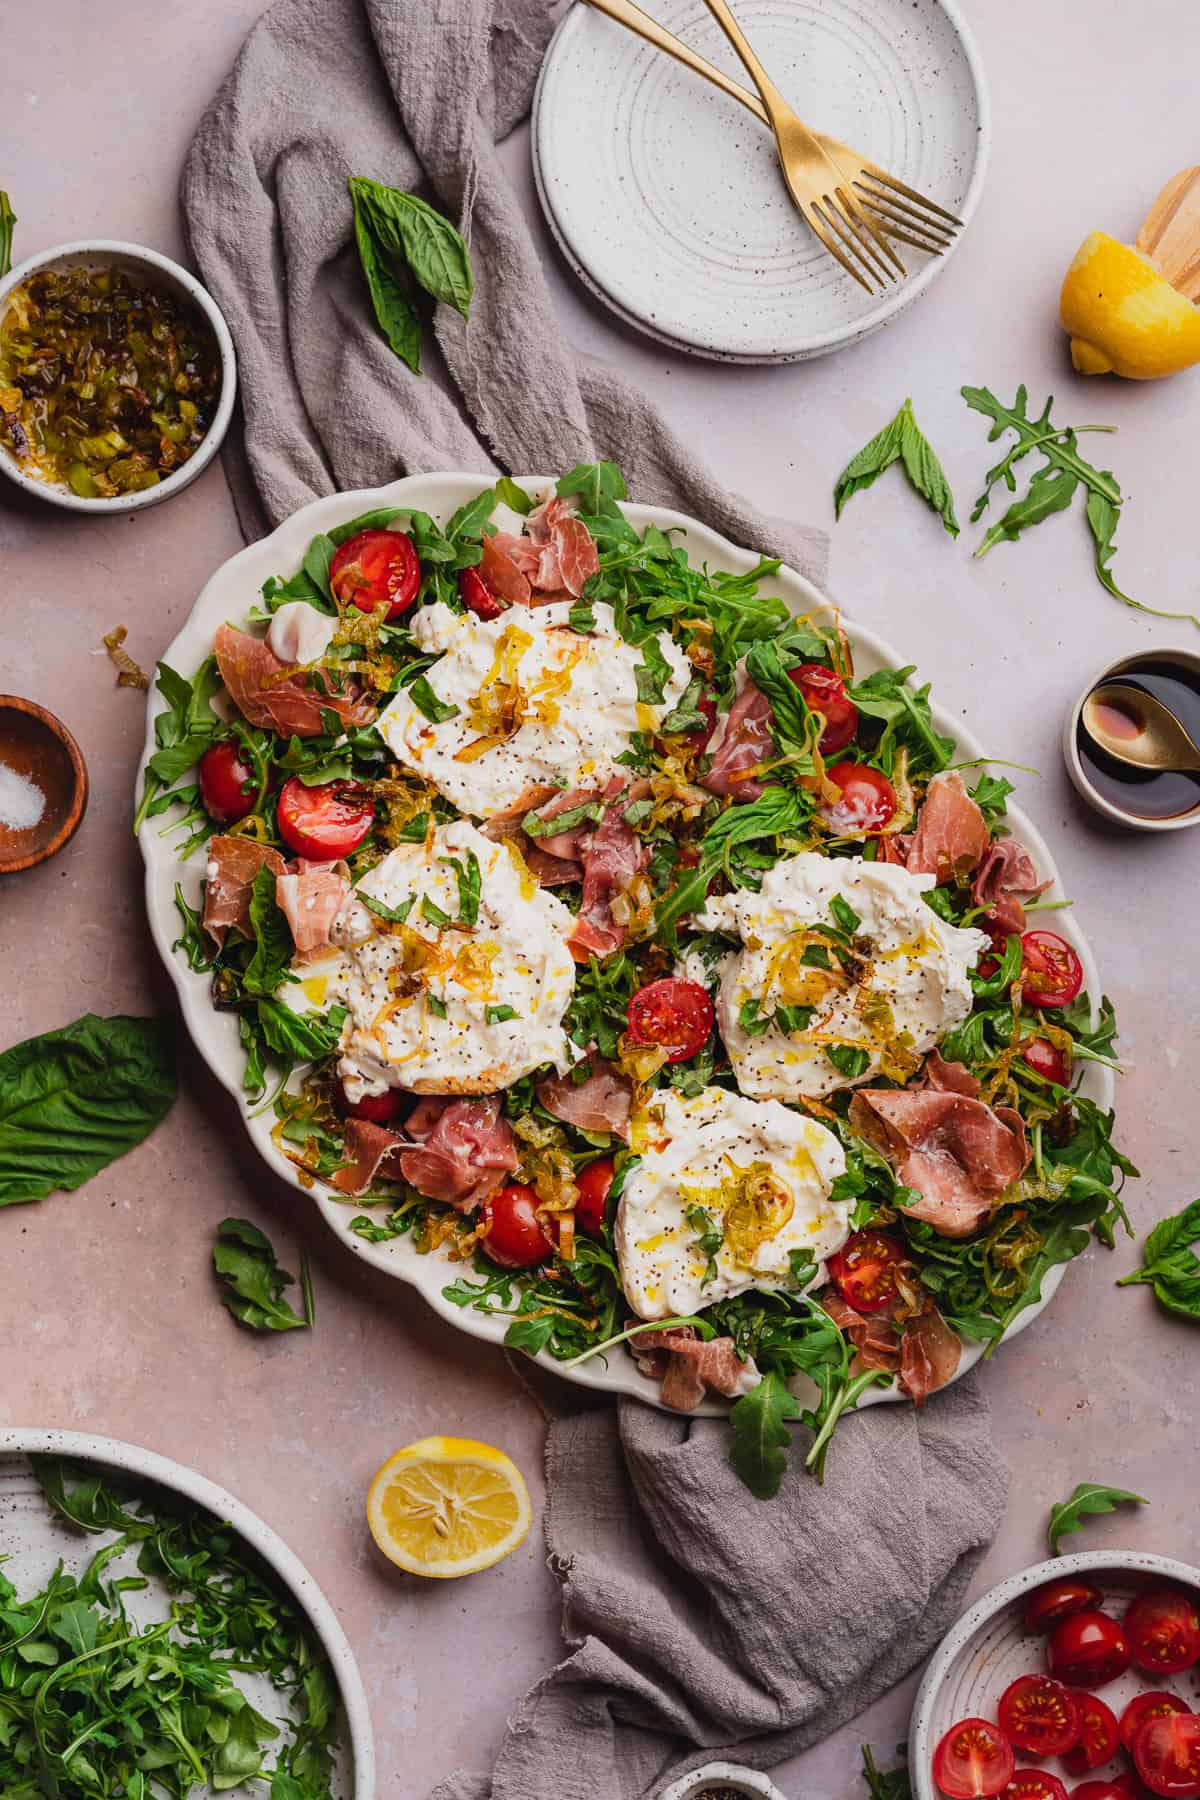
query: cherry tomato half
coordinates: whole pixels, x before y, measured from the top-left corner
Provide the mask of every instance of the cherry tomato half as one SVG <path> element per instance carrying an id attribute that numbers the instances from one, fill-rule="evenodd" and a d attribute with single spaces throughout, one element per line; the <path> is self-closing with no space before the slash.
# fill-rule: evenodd
<path id="1" fill-rule="evenodd" d="M 1012 1749 L 996 1725 L 985 1719 L 974 1717 L 957 1721 L 941 1739 L 934 1753 L 932 1768 L 934 1781 L 941 1791 L 953 1800 L 987 1800 L 1001 1793 L 1013 1777 L 1015 1762 Z"/>
<path id="2" fill-rule="evenodd" d="M 358 533 L 340 546 L 331 560 L 329 578 L 334 597 L 343 605 L 352 603 L 364 612 L 373 613 L 386 606 L 385 619 L 393 619 L 408 610 L 417 596 L 421 578 L 419 559 L 410 537 L 404 532 L 380 529 L 368 529 Z"/>
<path id="3" fill-rule="evenodd" d="M 822 754 L 828 756 L 844 748 L 856 734 L 858 722 L 857 710 L 847 694 L 842 678 L 822 664 L 806 663 L 787 670 L 788 677 L 800 691 L 809 710 L 823 714 L 826 723 L 817 746 Z"/>
<path id="4" fill-rule="evenodd" d="M 280 835 L 287 846 L 298 856 L 318 861 L 334 861 L 348 856 L 361 844 L 372 828 L 374 817 L 373 803 L 361 791 L 343 782 L 332 782 L 309 787 L 294 775 L 286 781 L 280 792 L 277 807 L 277 822 Z"/>
<path id="5" fill-rule="evenodd" d="M 1111 1709 L 1095 1695 L 1081 1692 L 1077 1696 L 1080 1724 L 1078 1742 L 1063 1757 L 1064 1765 L 1072 1775 L 1085 1774 L 1107 1762 L 1116 1753 L 1120 1740 L 1117 1720 Z"/>
<path id="6" fill-rule="evenodd" d="M 203 804 L 210 817 L 219 824 L 229 824 L 248 816 L 254 806 L 257 790 L 252 770 L 242 758 L 237 745 L 229 740 L 211 746 L 201 757 L 198 768 L 198 776 Z"/>
<path id="7" fill-rule="evenodd" d="M 1059 1756 L 1072 1749 L 1080 1736 L 1080 1710 L 1075 1696 L 1060 1682 L 1039 1674 L 1027 1674 L 1016 1679 L 1006 1688 L 999 1702 L 997 1715 L 999 1726 L 1013 1747 L 1039 1757 Z"/>
<path id="8" fill-rule="evenodd" d="M 470 567 L 460 571 L 458 581 L 460 598 L 471 613 L 484 620 L 496 619 L 506 608 L 505 603 L 496 596 L 476 568 Z"/>
<path id="9" fill-rule="evenodd" d="M 1134 1741 L 1133 1756 L 1139 1776 L 1152 1793 L 1174 1800 L 1196 1800 L 1200 1793 L 1200 1716 L 1188 1713 L 1152 1717 L 1143 1723 Z"/>
<path id="10" fill-rule="evenodd" d="M 1142 1724 L 1147 1718 L 1185 1712 L 1189 1710 L 1185 1702 L 1172 1693 L 1164 1690 L 1154 1690 L 1140 1693 L 1134 1696 L 1122 1713 L 1119 1725 L 1120 1739 L 1125 1748 L 1132 1751 L 1134 1740 Z"/>
<path id="11" fill-rule="evenodd" d="M 1128 1643 L 1120 1626 L 1100 1610 L 1089 1610 L 1071 1614 L 1056 1626 L 1050 1638 L 1048 1649 L 1049 1665 L 1053 1676 L 1074 1686 L 1096 1688 L 1116 1678 L 1128 1669 L 1131 1659 Z"/>
<path id="12" fill-rule="evenodd" d="M 834 803 L 822 803 L 819 810 L 824 821 L 842 836 L 861 837 L 881 830 L 894 816 L 898 803 L 894 787 L 882 772 L 868 765 L 846 760 L 826 770 L 828 778 L 841 790 L 840 798 Z"/>
<path id="13" fill-rule="evenodd" d="M 1026 1629 L 1035 1632 L 1048 1632 L 1062 1619 L 1073 1613 L 1099 1607 L 1102 1595 L 1092 1584 L 1080 1579 L 1065 1577 L 1045 1583 L 1033 1591 L 1026 1602 L 1024 1617 Z"/>
<path id="14" fill-rule="evenodd" d="M 592 1237 L 600 1237 L 605 1223 L 608 1197 L 614 1177 L 614 1163 L 612 1157 L 602 1157 L 587 1165 L 577 1176 L 578 1197 L 574 1214 L 577 1225 Z"/>
<path id="15" fill-rule="evenodd" d="M 627 1007 L 628 1038 L 634 1045 L 656 1045 L 668 1050 L 667 1062 L 677 1062 L 690 1058 L 702 1048 L 713 1029 L 714 1011 L 708 992 L 696 982 L 680 978 L 666 977 L 641 988 L 631 997 Z"/>
<path id="16" fill-rule="evenodd" d="M 1061 1086 L 1065 1086 L 1069 1083 L 1070 1073 L 1067 1055 L 1044 1038 L 1036 1038 L 1026 1043 L 1022 1050 L 1022 1059 L 1034 1073 Z"/>
<path id="17" fill-rule="evenodd" d="M 872 1313 L 886 1308 L 899 1294 L 898 1273 L 908 1259 L 902 1245 L 879 1229 L 853 1233 L 843 1247 L 828 1260 L 827 1270 L 844 1300 L 859 1313 Z"/>
<path id="18" fill-rule="evenodd" d="M 1071 1800 L 1144 1800 L 1146 1791 L 1132 1771 L 1126 1771 L 1110 1781 L 1095 1779 L 1083 1782 L 1072 1790 Z"/>
<path id="19" fill-rule="evenodd" d="M 396 1089 L 390 1088 L 379 1094 L 368 1094 L 354 1102 L 349 1101 L 343 1089 L 339 1089 L 340 1108 L 345 1116 L 384 1126 L 391 1124 L 399 1118 L 406 1106 L 406 1096 Z"/>
<path id="20" fill-rule="evenodd" d="M 684 741 L 696 754 L 701 753 L 708 744 L 717 723 L 718 709 L 715 695 L 706 689 L 701 694 L 697 702 L 697 709 L 702 715 L 705 722 L 703 726 L 687 734 Z"/>
<path id="21" fill-rule="evenodd" d="M 1152 1673 L 1176 1673 L 1191 1667 L 1200 1660 L 1200 1611 L 1194 1598 L 1182 1588 L 1161 1587 L 1148 1590 L 1136 1596 L 1125 1614 L 1124 1624 L 1134 1664 Z"/>
<path id="22" fill-rule="evenodd" d="M 503 1186 L 484 1203 L 484 1217 L 489 1227 L 481 1245 L 490 1259 L 505 1268 L 519 1269 L 535 1267 L 547 1261 L 554 1251 L 554 1244 L 537 1213 L 537 1195 L 531 1186 L 513 1183 Z"/>
<path id="23" fill-rule="evenodd" d="M 1026 932 L 1022 938 L 1023 959 L 1021 976 L 1024 998 L 1028 1004 L 1043 1007 L 1055 1007 L 1067 1004 L 1077 996 L 1083 984 L 1083 972 L 1080 960 L 1070 945 L 1056 933 L 1040 929 Z"/>
<path id="24" fill-rule="evenodd" d="M 1066 1785 L 1059 1777 L 1039 1769 L 1031 1768 L 1018 1768 L 1003 1792 L 1000 1800 L 1068 1800 Z"/>

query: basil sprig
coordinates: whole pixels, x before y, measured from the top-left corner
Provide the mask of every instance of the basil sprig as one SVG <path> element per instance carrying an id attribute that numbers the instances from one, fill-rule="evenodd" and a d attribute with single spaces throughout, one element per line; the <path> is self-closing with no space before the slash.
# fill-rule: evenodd
<path id="1" fill-rule="evenodd" d="M 466 243 L 447 217 L 415 196 L 360 176 L 350 178 L 356 244 L 379 327 L 393 351 L 416 375 L 420 373 L 421 322 L 412 293 L 412 283 L 468 318 L 473 289 L 473 275 Z"/>
<path id="2" fill-rule="evenodd" d="M 946 531 L 956 538 L 960 528 L 955 514 L 952 493 L 939 459 L 917 424 L 910 399 L 906 399 L 898 413 L 849 463 L 837 481 L 834 497 L 836 517 L 840 519 L 844 506 L 853 495 L 868 488 L 896 461 L 901 461 L 912 487 L 941 518 Z"/>

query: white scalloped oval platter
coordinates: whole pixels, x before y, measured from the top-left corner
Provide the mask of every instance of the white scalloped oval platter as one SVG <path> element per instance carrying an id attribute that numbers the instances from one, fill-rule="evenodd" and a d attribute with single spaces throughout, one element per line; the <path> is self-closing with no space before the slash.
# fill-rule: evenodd
<path id="1" fill-rule="evenodd" d="M 263 1559 L 296 1602 L 325 1651 L 340 1691 L 344 1718 L 343 1742 L 333 1770 L 334 1800 L 375 1800 L 376 1782 L 374 1746 L 366 1696 L 352 1650 L 330 1604 L 304 1566 L 273 1529 L 237 1499 L 200 1474 L 161 1455 L 119 1440 L 69 1430 L 0 1426 L 0 1549 L 5 1573 L 20 1592 L 43 1587 L 59 1563 L 78 1578 L 98 1549 L 116 1536 L 75 1532 L 51 1514 L 29 1459 L 39 1456 L 59 1457 L 152 1484 L 200 1506 L 231 1527 Z M 131 1618 L 144 1625 L 168 1616 L 169 1591 L 152 1576 L 144 1592 L 124 1595 Z M 281 1723 L 280 1696 L 262 1677 L 241 1678 L 252 1703 L 269 1718 Z M 136 1574 L 131 1562 L 110 1565 L 109 1574 Z M 239 1786 L 231 1800 L 250 1792 Z"/>
<path id="2" fill-rule="evenodd" d="M 853 344 L 886 324 L 922 295 L 947 264 L 965 230 L 940 258 L 897 243 L 908 278 L 876 295 L 865 291 L 830 256 L 799 216 L 784 185 L 771 133 L 736 101 L 587 4 L 575 4 L 561 21 L 542 66 L 532 116 L 533 169 L 547 222 L 573 272 L 626 323 L 679 351 L 723 361 L 761 363 L 802 361 Z M 804 119 L 853 147 L 969 224 L 982 194 L 990 136 L 990 110 L 981 59 L 954 0 L 738 0 L 737 18 L 775 81 Z M 751 80 L 701 0 L 644 0 L 657 20 L 746 88 Z"/>
<path id="3" fill-rule="evenodd" d="M 387 505 L 426 511 L 442 524 L 486 483 L 479 474 L 436 473 L 409 477 L 388 486 L 326 497 L 301 509 L 266 538 L 244 549 L 219 568 L 203 589 L 187 622 L 162 659 L 189 678 L 211 651 L 215 630 L 224 621 L 243 623 L 268 576 L 289 574 L 299 566 L 311 537 L 365 511 Z M 190 903 L 201 904 L 202 859 L 181 860 L 166 837 L 144 825 L 139 838 L 146 866 L 145 891 L 151 935 L 175 983 L 185 1021 L 199 1051 L 232 1098 L 256 1149 L 278 1176 L 304 1191 L 296 1169 L 271 1140 L 271 1118 L 248 1105 L 241 1089 L 243 1059 L 235 1016 L 213 1009 L 208 977 L 192 970 L 172 949 L 180 930 L 173 896 L 178 882 Z M 441 1292 L 456 1268 L 437 1253 L 418 1255 L 407 1238 L 370 1245 L 348 1229 L 358 1203 L 345 1203 L 328 1190 L 312 1190 L 312 1197 L 330 1226 L 354 1254 L 415 1287 L 439 1314 L 471 1335 L 500 1344 L 504 1323 L 446 1300 Z M 673 533 L 692 558 L 735 573 L 747 571 L 759 559 L 692 518 L 657 506 L 625 505 L 626 516 L 639 531 L 652 523 Z M 658 1405 L 658 1385 L 640 1374 L 630 1356 L 619 1349 L 607 1365 L 600 1357 L 568 1373 L 543 1351 L 538 1361 L 581 1386 L 634 1395 Z M 829 601 L 807 580 L 785 565 L 762 589 L 778 594 L 797 614 L 829 608 Z M 1028 847 L 1042 875 L 1050 878 L 1049 899 L 1065 899 L 1049 849 L 1024 812 L 1010 806 L 1008 820 L 1014 835 Z M 858 672 L 903 666 L 903 660 L 869 631 L 849 628 Z M 932 717 L 938 730 L 954 738 L 966 758 L 983 757 L 982 747 L 951 713 L 935 704 Z M 1091 950 L 1066 912 L 1057 926 L 1081 956 L 1088 992 L 1101 993 Z M 1084 1091 L 1105 1108 L 1112 1106 L 1112 1075 L 1099 1064 L 1086 1065 Z M 1059 1264 L 1044 1277 L 1042 1301 L 1020 1315 L 1008 1335 L 1025 1328 L 1053 1296 L 1065 1269 Z M 145 763 L 155 746 L 154 719 L 166 702 L 153 688 L 148 703 L 147 737 L 136 785 L 140 795 Z M 552 486 L 553 476 L 517 476 L 519 483 L 533 492 Z M 860 1404 L 903 1399 L 892 1389 L 870 1389 Z M 959 1373 L 973 1366 L 982 1354 L 981 1346 L 966 1346 Z M 718 1415 L 728 1409 L 715 1404 L 702 1410 Z"/>

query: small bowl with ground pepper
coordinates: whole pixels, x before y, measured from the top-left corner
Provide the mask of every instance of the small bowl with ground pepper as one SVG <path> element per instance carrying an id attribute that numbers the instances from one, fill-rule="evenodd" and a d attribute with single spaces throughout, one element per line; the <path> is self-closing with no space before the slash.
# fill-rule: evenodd
<path id="1" fill-rule="evenodd" d="M 714 1762 L 692 1771 L 671 1785 L 658 1796 L 658 1800 L 784 1800 L 782 1793 L 764 1773 L 724 1762 Z"/>
<path id="2" fill-rule="evenodd" d="M 124 512 L 159 503 L 195 480 L 218 450 L 231 417 L 236 387 L 236 361 L 228 327 L 212 298 L 186 270 L 156 251 L 120 242 L 99 240 L 64 245 L 23 262 L 0 283 L 0 469 L 28 492 L 69 510 L 99 513 Z"/>

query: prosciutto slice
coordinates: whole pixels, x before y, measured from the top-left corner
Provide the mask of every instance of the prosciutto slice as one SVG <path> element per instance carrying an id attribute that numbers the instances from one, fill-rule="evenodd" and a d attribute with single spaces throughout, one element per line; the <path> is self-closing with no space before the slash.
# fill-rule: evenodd
<path id="1" fill-rule="evenodd" d="M 346 725 L 364 725 L 375 717 L 375 706 L 359 694 L 345 690 L 327 692 L 307 686 L 310 676 L 287 676 L 288 665 L 279 660 L 264 641 L 223 623 L 214 636 L 214 648 L 221 677 L 237 708 L 251 724 L 285 735 L 312 736 L 323 731 L 322 710 L 334 712 Z"/>
<path id="2" fill-rule="evenodd" d="M 922 1311 L 906 1323 L 900 1345 L 899 1384 L 918 1407 L 923 1405 L 929 1394 L 946 1385 L 958 1370 L 963 1345 L 930 1299 L 926 1297 Z"/>
<path id="3" fill-rule="evenodd" d="M 447 1100 L 434 1096 L 421 1101 L 407 1122 L 406 1131 L 414 1146 L 398 1151 L 400 1173 L 421 1195 L 450 1204 L 466 1214 L 475 1210 L 519 1166 L 515 1138 L 508 1121 L 501 1116 L 500 1101 L 496 1094 L 479 1098 Z"/>
<path id="4" fill-rule="evenodd" d="M 763 793 L 763 784 L 748 772 L 770 757 L 774 750 L 771 728 L 773 715 L 768 697 L 739 670 L 742 684 L 727 715 L 719 721 L 708 747 L 712 762 L 709 772 L 701 778 L 701 784 L 711 792 L 738 800 L 754 800 Z"/>
<path id="5" fill-rule="evenodd" d="M 382 1171 L 394 1176 L 395 1170 L 384 1167 L 403 1147 L 406 1139 L 382 1126 L 363 1120 L 348 1118 L 343 1122 L 343 1163 L 331 1176 L 331 1184 L 342 1193 L 355 1196 L 367 1191 Z"/>
<path id="6" fill-rule="evenodd" d="M 218 947 L 223 947 L 229 929 L 236 928 L 247 933 L 250 927 L 249 906 L 253 883 L 259 870 L 266 865 L 279 878 L 287 867 L 278 852 L 247 837 L 216 835 L 209 840 L 207 873 L 202 924 Z"/>
<path id="7" fill-rule="evenodd" d="M 531 574 L 536 572 L 538 558 L 535 551 L 531 570 L 527 553 L 528 541 L 512 534 L 499 533 L 483 538 L 479 573 L 493 594 L 509 604 L 529 604 L 532 595 Z"/>
<path id="8" fill-rule="evenodd" d="M 920 1191 L 921 1200 L 901 1209 L 952 1239 L 971 1235 L 987 1217 L 995 1198 L 1019 1179 L 1030 1161 L 1021 1115 L 1009 1108 L 994 1108 L 964 1092 L 929 1086 L 898 1090 L 858 1090 L 850 1104 L 850 1124 L 885 1151 L 901 1183 Z"/>
<path id="9" fill-rule="evenodd" d="M 957 772 L 943 772 L 930 781 L 915 829 L 908 841 L 906 862 L 909 872 L 933 874 L 940 886 L 967 875 L 978 866 L 988 849 L 989 835 L 983 812 L 967 792 L 961 777 Z"/>
<path id="10" fill-rule="evenodd" d="M 901 1348 L 900 1334 L 885 1313 L 860 1314 L 839 1295 L 831 1293 L 824 1296 L 820 1304 L 854 1346 L 856 1352 L 850 1371 L 855 1375 L 871 1369 L 897 1372 L 900 1366 Z"/>
<path id="11" fill-rule="evenodd" d="M 603 819 L 582 844 L 583 881 L 581 907 L 566 943 L 577 961 L 585 961 L 591 956 L 608 956 L 625 943 L 626 928 L 614 919 L 611 903 L 616 894 L 626 892 L 635 876 L 641 872 L 650 857 L 646 846 L 625 821 L 622 812 L 628 801 L 628 792 L 623 788 L 607 805 Z"/>
<path id="12" fill-rule="evenodd" d="M 524 535 L 498 532 L 488 542 L 527 581 L 525 595 L 494 588 L 503 597 L 527 603 L 544 603 L 548 598 L 577 597 L 588 579 L 600 569 L 595 542 L 584 524 L 575 515 L 572 505 L 554 494 L 528 515 Z M 485 549 L 485 561 L 480 572 L 490 580 Z"/>
<path id="13" fill-rule="evenodd" d="M 1022 901 L 1034 898 L 1049 884 L 1039 880 L 1037 870 L 1028 851 L 1012 838 L 994 839 L 975 874 L 971 889 L 972 903 L 988 908 L 988 923 L 1005 936 L 1023 931 L 1025 926 L 1025 910 Z"/>
<path id="14" fill-rule="evenodd" d="M 536 1089 L 537 1100 L 552 1116 L 585 1132 L 610 1134 L 628 1141 L 633 1099 L 633 1083 L 594 1051 L 587 1060 L 565 1076 L 546 1079 Z M 576 1080 L 575 1076 L 585 1066 L 589 1071 L 584 1079 Z"/>
<path id="15" fill-rule="evenodd" d="M 302 960 L 325 948 L 330 942 L 331 927 L 351 888 L 349 867 L 344 861 L 321 863 L 298 859 L 285 874 L 277 875 L 275 899 L 288 920 L 298 958 Z"/>
<path id="16" fill-rule="evenodd" d="M 730 1398 L 745 1394 L 757 1385 L 762 1376 L 752 1358 L 743 1361 L 737 1356 L 732 1337 L 717 1338 L 706 1342 L 697 1338 L 691 1326 L 643 1333 L 631 1339 L 629 1344 L 643 1372 L 660 1381 L 663 1405 L 685 1412 L 694 1410 L 709 1389 Z"/>

